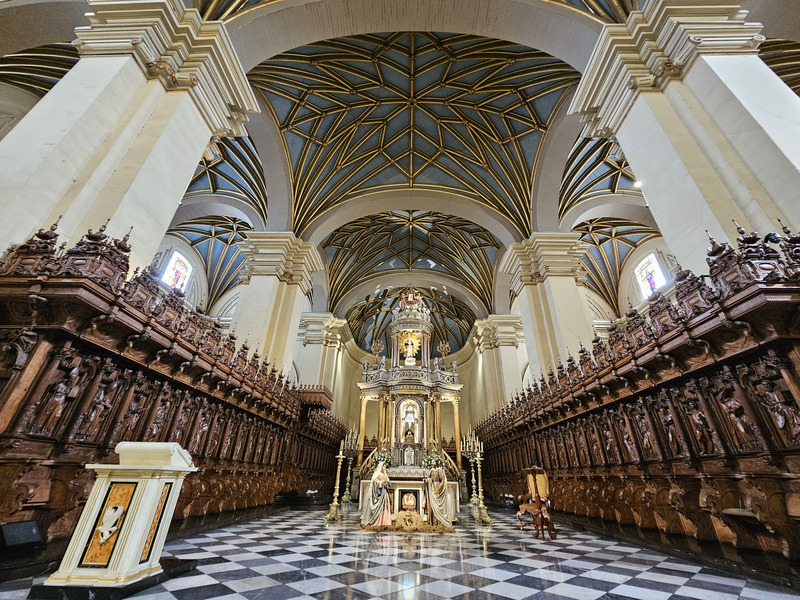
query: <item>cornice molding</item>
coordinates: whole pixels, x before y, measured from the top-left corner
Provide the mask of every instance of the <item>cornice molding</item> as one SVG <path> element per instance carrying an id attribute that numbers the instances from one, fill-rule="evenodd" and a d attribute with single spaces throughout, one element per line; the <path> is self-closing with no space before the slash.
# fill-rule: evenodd
<path id="1" fill-rule="evenodd" d="M 149 79 L 159 79 L 167 90 L 187 90 L 215 136 L 223 137 L 248 135 L 243 125 L 248 119 L 247 114 L 261 112 L 223 22 L 219 21 L 203 21 L 197 9 L 184 7 L 180 0 L 88 0 L 92 11 L 86 15 L 91 25 L 76 28 L 77 39 L 73 42 L 82 57 L 97 56 L 132 55 Z"/>
<path id="2" fill-rule="evenodd" d="M 519 295 L 525 285 L 535 285 L 544 281 L 547 277 L 556 276 L 562 277 L 566 276 L 575 278 L 578 283 L 582 283 L 586 276 L 581 271 L 580 261 L 589 246 L 581 240 L 581 233 L 557 233 L 533 233 L 528 240 L 512 244 L 501 260 L 499 269 L 510 276 L 510 286 L 513 294 Z"/>
<path id="3" fill-rule="evenodd" d="M 273 276 L 288 284 L 299 285 L 303 293 L 307 294 L 311 291 L 313 273 L 323 270 L 323 263 L 314 244 L 304 242 L 291 232 L 252 232 L 247 234 L 247 239 L 237 245 L 246 258 L 247 273 L 242 278 L 247 281 L 256 276 Z"/>
<path id="4" fill-rule="evenodd" d="M 520 342 L 524 341 L 523 325 L 520 317 L 516 315 L 489 315 L 488 318 L 476 320 L 474 326 L 472 334 L 472 342 L 478 351 L 482 352 L 504 346 L 519 347 Z"/>
<path id="5" fill-rule="evenodd" d="M 641 92 L 660 92 L 670 81 L 684 76 L 698 56 L 706 54 L 757 54 L 759 44 L 766 40 L 760 33 L 762 24 L 746 22 L 747 11 L 741 9 L 739 3 L 720 0 L 643 0 L 641 10 L 631 12 L 625 24 L 605 24 L 569 109 L 569 114 L 579 114 L 584 124 L 583 137 L 607 137 L 615 135 Z"/>
<path id="6" fill-rule="evenodd" d="M 344 339 L 343 330 L 347 325 L 347 320 L 335 317 L 332 313 L 303 313 L 298 332 L 298 337 L 304 346 L 311 344 L 319 344 L 329 348 L 338 349 L 346 340 Z"/>

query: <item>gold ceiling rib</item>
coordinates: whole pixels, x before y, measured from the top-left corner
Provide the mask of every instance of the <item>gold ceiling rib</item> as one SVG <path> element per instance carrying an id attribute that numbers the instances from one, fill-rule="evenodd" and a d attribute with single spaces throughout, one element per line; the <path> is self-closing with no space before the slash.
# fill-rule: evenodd
<path id="1" fill-rule="evenodd" d="M 661 236 L 659 232 L 648 226 L 630 220 L 613 218 L 598 218 L 585 221 L 572 229 L 582 234 L 582 240 L 591 245 L 582 260 L 587 276 L 587 286 L 600 295 L 615 312 L 616 317 L 622 316 L 619 287 L 622 274 L 627 267 L 634 250 L 645 243 Z"/>
<path id="2" fill-rule="evenodd" d="M 182 240 L 190 246 L 202 263 L 208 286 L 208 295 L 205 301 L 206 308 L 210 311 L 223 295 L 238 283 L 241 270 L 245 259 L 236 244 L 244 239 L 247 232 L 252 231 L 252 227 L 242 220 L 227 216 L 205 216 L 189 220 L 169 229 L 167 234 Z"/>
<path id="3" fill-rule="evenodd" d="M 241 138 L 223 138 L 218 141 L 210 143 L 187 188 L 183 198 L 213 195 L 229 197 L 246 204 L 257 213 L 263 224 L 267 222 L 268 208 L 266 187 L 262 163 L 258 154 L 249 137 Z"/>
<path id="4" fill-rule="evenodd" d="M 447 280 L 458 282 L 474 293 L 488 311 L 492 312 L 494 277 L 501 244 L 489 231 L 463 218 L 426 211 L 408 211 L 404 210 L 372 215 L 355 220 L 335 230 L 322 241 L 328 276 L 329 310 L 333 310 L 349 291 L 368 281 L 411 272 L 428 272 Z"/>
<path id="5" fill-rule="evenodd" d="M 770 39 L 763 43 L 759 48 L 759 55 L 762 59 L 796 94 L 800 95 L 800 43 L 792 41 L 779 39 Z"/>
<path id="6" fill-rule="evenodd" d="M 20 88 L 36 95 L 41 98 L 76 64 L 79 58 L 77 50 L 70 44 L 50 44 L 3 56 L 0 60 L 0 82 Z"/>
<path id="7" fill-rule="evenodd" d="M 439 190 L 472 198 L 507 217 L 524 236 L 531 232 L 533 176 L 540 145 L 552 117 L 580 77 L 578 73 L 564 63 L 541 52 L 507 42 L 465 35 L 402 32 L 329 40 L 284 53 L 256 67 L 247 76 L 269 110 L 283 136 L 286 154 L 291 166 L 294 196 L 293 229 L 300 236 L 312 221 L 344 200 L 379 191 L 417 187 Z"/>
<path id="8" fill-rule="evenodd" d="M 634 186 L 636 179 L 623 155 L 615 156 L 612 152 L 614 144 L 609 139 L 597 139 L 579 138 L 566 163 L 560 191 L 558 215 L 560 222 L 569 211 L 584 202 L 601 196 L 624 195 L 642 198 L 644 197 L 640 189 Z"/>

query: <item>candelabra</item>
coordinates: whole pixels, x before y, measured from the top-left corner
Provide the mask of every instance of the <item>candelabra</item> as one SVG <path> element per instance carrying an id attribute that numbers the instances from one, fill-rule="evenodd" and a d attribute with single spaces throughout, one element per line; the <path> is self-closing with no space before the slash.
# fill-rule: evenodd
<path id="1" fill-rule="evenodd" d="M 477 454 L 477 439 L 473 430 L 471 429 L 466 435 L 462 437 L 461 444 L 461 454 L 469 460 L 471 473 L 472 491 L 470 502 L 470 506 L 477 507 L 478 501 L 475 468 L 475 457 Z"/>
<path id="2" fill-rule="evenodd" d="M 340 443 L 340 450 L 337 456 L 337 468 L 335 482 L 333 500 L 329 507 L 329 511 L 324 518 L 325 523 L 333 520 L 340 521 L 341 519 L 339 508 L 339 503 L 337 500 L 339 493 L 339 481 L 340 479 L 342 462 L 344 458 L 343 450 L 344 444 L 344 439 Z"/>
<path id="3" fill-rule="evenodd" d="M 348 459 L 347 475 L 346 478 L 345 491 L 342 497 L 342 503 L 351 503 L 351 492 L 350 494 L 351 482 L 352 464 L 355 457 L 359 454 L 358 439 L 358 434 L 354 427 L 349 430 L 343 442 L 342 451 L 343 455 Z"/>
<path id="4" fill-rule="evenodd" d="M 472 509 L 472 513 L 476 523 L 484 523 L 491 524 L 492 521 L 488 514 L 487 509 L 484 503 L 482 480 L 481 463 L 483 459 L 483 443 L 479 441 L 474 431 L 471 429 L 461 440 L 462 455 L 467 457 L 470 461 L 472 474 L 472 485 L 473 489 L 471 501 Z M 476 489 L 475 468 L 477 464 L 477 497 L 476 494 Z"/>

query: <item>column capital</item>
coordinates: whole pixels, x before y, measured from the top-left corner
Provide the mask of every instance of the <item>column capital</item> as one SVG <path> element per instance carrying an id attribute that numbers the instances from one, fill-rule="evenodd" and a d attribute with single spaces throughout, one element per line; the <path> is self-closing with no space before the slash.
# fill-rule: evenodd
<path id="1" fill-rule="evenodd" d="M 302 292 L 307 295 L 312 289 L 312 274 L 323 269 L 323 264 L 316 248 L 313 244 L 304 242 L 291 232 L 249 232 L 246 239 L 236 244 L 246 257 L 247 279 L 253 276 L 273 276 L 286 283 L 300 286 Z"/>
<path id="2" fill-rule="evenodd" d="M 528 240 L 512 244 L 501 260 L 499 267 L 500 271 L 511 275 L 511 292 L 518 296 L 525 285 L 536 285 L 551 276 L 571 276 L 581 283 L 582 277 L 580 260 L 589 246 L 580 239 L 582 234 L 555 232 L 550 233 L 538 232 L 532 234 Z"/>
<path id="3" fill-rule="evenodd" d="M 681 78 L 700 54 L 757 54 L 759 45 L 766 39 L 760 34 L 762 24 L 746 22 L 747 11 L 741 9 L 738 1 L 712 0 L 642 0 L 641 10 L 631 12 L 625 24 L 605 24 L 569 109 L 569 114 L 580 114 L 584 124 L 583 137 L 607 137 L 615 135 L 641 92 L 661 91 L 672 79 Z"/>
<path id="4" fill-rule="evenodd" d="M 244 124 L 247 120 L 247 114 L 260 112 L 257 102 L 228 34 L 225 24 L 221 21 L 204 21 L 197 9 L 185 7 L 180 0 L 89 0 L 88 4 L 92 12 L 85 14 L 91 25 L 76 28 L 77 39 L 74 43 L 82 57 L 95 56 L 132 55 L 149 79 L 159 79 L 167 90 L 186 90 L 195 102 L 213 134 L 219 136 L 247 136 Z"/>
<path id="5" fill-rule="evenodd" d="M 305 346 L 309 344 L 320 344 L 326 347 L 337 349 L 344 343 L 342 331 L 347 322 L 345 319 L 337 318 L 331 313 L 302 313 L 299 330 L 299 338 Z"/>
<path id="6" fill-rule="evenodd" d="M 475 320 L 473 342 L 480 352 L 503 346 L 511 346 L 518 348 L 520 343 L 524 338 L 522 321 L 518 315 L 490 315 L 484 319 Z"/>

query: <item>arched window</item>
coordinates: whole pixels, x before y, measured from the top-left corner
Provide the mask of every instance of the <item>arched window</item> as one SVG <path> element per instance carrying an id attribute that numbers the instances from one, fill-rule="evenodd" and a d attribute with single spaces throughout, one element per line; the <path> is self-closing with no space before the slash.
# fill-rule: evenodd
<path id="1" fill-rule="evenodd" d="M 187 284 L 193 268 L 187 259 L 177 251 L 174 251 L 162 276 L 161 281 L 167 285 L 178 289 L 182 292 L 185 292 Z"/>
<path id="2" fill-rule="evenodd" d="M 640 262 L 635 269 L 634 272 L 641 289 L 643 297 L 646 299 L 652 294 L 666 284 L 666 279 L 656 259 L 655 254 L 651 253 Z"/>

